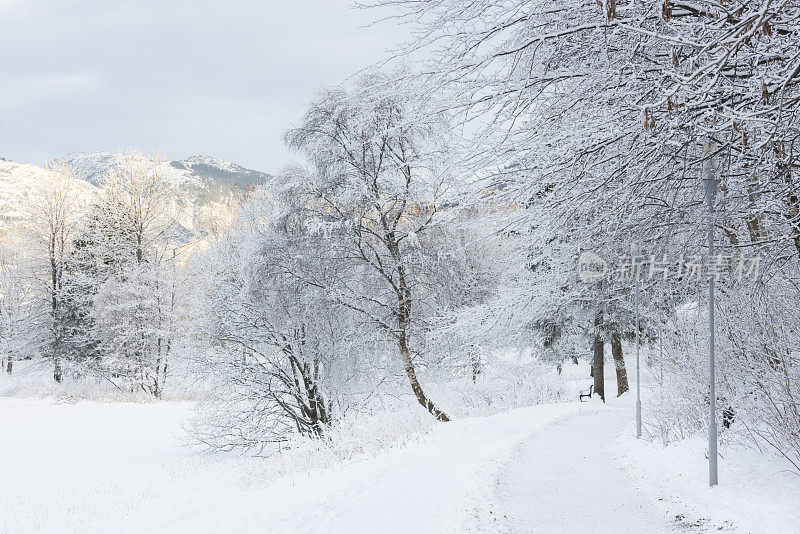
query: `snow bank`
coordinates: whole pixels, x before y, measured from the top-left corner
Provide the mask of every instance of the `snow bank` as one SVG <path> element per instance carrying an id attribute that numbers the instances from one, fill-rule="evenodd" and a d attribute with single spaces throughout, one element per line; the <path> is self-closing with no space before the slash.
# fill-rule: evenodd
<path id="1" fill-rule="evenodd" d="M 0 432 L 10 461 L 5 462 L 0 480 L 0 532 L 54 532 L 90 534 L 95 532 L 208 533 L 397 532 L 465 532 L 488 512 L 483 509 L 498 467 L 519 442 L 556 420 L 591 407 L 579 404 L 532 407 L 489 417 L 431 425 L 430 431 L 418 437 L 414 425 L 393 434 L 411 436 L 405 444 L 394 440 L 388 448 L 330 453 L 298 448 L 269 459 L 227 455 L 198 454 L 181 445 L 180 431 L 191 410 L 188 403 L 102 404 L 87 402 L 56 404 L 41 400 L 0 399 Z"/>
<path id="2" fill-rule="evenodd" d="M 69 366 L 65 370 L 66 375 L 62 383 L 57 383 L 53 380 L 51 363 L 47 360 L 21 360 L 13 362 L 13 375 L 0 371 L 0 397 L 23 399 L 45 399 L 57 402 L 73 403 L 81 401 L 150 403 L 159 401 L 144 391 L 122 391 L 111 382 L 99 377 L 85 376 L 76 378 L 68 376 Z M 173 369 L 178 369 L 177 376 L 168 376 L 168 387 L 162 400 L 175 401 L 185 401 L 194 400 L 203 393 L 198 384 L 190 383 L 185 379 L 180 378 L 181 362 L 175 362 Z"/>
<path id="3" fill-rule="evenodd" d="M 631 478 L 642 492 L 657 498 L 676 523 L 685 530 L 715 531 L 720 530 L 757 534 L 800 533 L 800 478 L 784 460 L 775 457 L 768 451 L 760 452 L 739 446 L 725 447 L 719 460 L 719 486 L 708 488 L 707 441 L 699 436 L 671 443 L 665 447 L 661 444 L 635 439 L 632 426 L 629 431 L 618 438 L 619 462 L 629 470 Z"/>

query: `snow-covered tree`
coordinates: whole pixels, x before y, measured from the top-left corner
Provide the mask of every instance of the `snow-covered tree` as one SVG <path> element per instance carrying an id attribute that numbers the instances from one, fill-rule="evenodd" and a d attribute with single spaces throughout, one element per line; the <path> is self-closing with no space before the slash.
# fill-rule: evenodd
<path id="1" fill-rule="evenodd" d="M 61 382 L 65 343 L 63 288 L 64 268 L 70 252 L 73 236 L 80 221 L 82 208 L 78 178 L 73 167 L 57 162 L 48 165 L 46 174 L 28 198 L 32 234 L 43 259 L 42 282 L 46 289 L 44 299 L 49 303 L 50 315 L 48 322 L 51 331 L 49 346 L 49 351 L 53 364 L 53 376 L 56 382 Z"/>
<path id="2" fill-rule="evenodd" d="M 125 154 L 119 169 L 112 169 L 100 184 L 99 196 L 93 209 L 85 244 L 87 248 L 81 261 L 85 269 L 92 262 L 90 273 L 96 280 L 83 286 L 96 290 L 91 303 L 97 350 L 103 355 L 100 364 L 103 373 L 110 374 L 112 382 L 122 381 L 128 389 L 145 391 L 157 397 L 162 395 L 170 354 L 176 334 L 176 250 L 188 236 L 176 225 L 177 211 L 175 189 L 161 173 L 160 159 L 132 151 Z"/>
<path id="3" fill-rule="evenodd" d="M 431 303 L 426 297 L 434 290 L 433 278 L 437 262 L 447 260 L 433 246 L 432 236 L 447 217 L 444 212 L 453 192 L 452 183 L 451 154 L 443 141 L 446 130 L 443 116 L 427 111 L 419 98 L 415 101 L 391 89 L 386 77 L 367 74 L 351 92 L 341 89 L 323 90 L 310 106 L 300 125 L 286 133 L 288 145 L 302 151 L 314 166 L 309 172 L 297 171 L 297 193 L 305 199 L 309 230 L 322 233 L 333 232 L 336 236 L 322 252 L 327 261 L 349 263 L 352 269 L 339 271 L 334 279 L 312 272 L 304 273 L 304 281 L 330 293 L 342 304 L 361 314 L 374 326 L 393 338 L 403 368 L 416 399 L 437 419 L 447 422 L 448 416 L 426 395 L 418 376 L 415 362 L 421 357 L 414 347 L 414 337 Z"/>
<path id="4" fill-rule="evenodd" d="M 48 317 L 48 308 L 41 305 L 38 283 L 36 276 L 36 263 L 31 255 L 25 254 L 11 243 L 0 241 L 0 370 L 12 374 L 14 360 L 32 358 L 47 350 L 46 345 L 51 339 L 38 324 Z"/>
<path id="5" fill-rule="evenodd" d="M 725 348 L 761 362 L 755 368 L 778 369 L 793 383 L 799 371 L 791 356 L 799 346 L 792 330 L 764 330 L 772 320 L 768 305 L 750 307 L 750 315 L 737 314 L 730 303 L 764 299 L 783 309 L 798 294 L 788 281 L 797 273 L 800 212 L 795 184 L 799 76 L 797 2 L 675 2 L 670 0 L 593 2 L 577 0 L 555 3 L 544 0 L 381 2 L 371 4 L 389 5 L 414 28 L 407 57 L 424 48 L 421 76 L 428 91 L 441 95 L 441 108 L 453 111 L 475 134 L 470 158 L 483 168 L 493 169 L 511 204 L 519 207 L 522 255 L 546 255 L 549 266 L 527 290 L 532 301 L 538 291 L 563 293 L 562 303 L 593 302 L 605 309 L 611 302 L 621 313 L 612 322 L 618 335 L 632 330 L 630 286 L 580 288 L 547 274 L 573 270 L 579 247 L 615 257 L 633 243 L 649 254 L 676 259 L 705 253 L 705 217 L 700 180 L 712 165 L 722 179 L 717 222 L 723 254 L 760 255 L 766 259 L 761 283 L 728 286 L 720 297 L 723 318 L 736 325 L 721 342 Z M 641 293 L 651 321 L 668 322 L 684 303 L 706 298 L 685 276 L 680 284 L 651 284 Z M 770 413 L 775 424 L 794 408 L 790 398 L 759 382 L 748 389 L 748 400 L 758 388 L 772 392 L 748 410 L 756 420 Z M 742 361 L 739 366 L 722 368 L 721 382 L 725 397 L 747 403 L 724 384 L 734 384 L 755 365 Z M 543 325 L 572 318 L 561 305 Z M 567 235 L 573 252 L 564 254 L 557 237 Z M 700 391 L 700 373 L 690 371 L 684 375 Z"/>
<path id="6" fill-rule="evenodd" d="M 198 259 L 192 262 L 192 272 L 198 282 L 194 305 L 198 312 L 192 336 L 197 346 L 192 351 L 197 371 L 212 388 L 200 406 L 195 436 L 206 445 L 225 450 L 240 448 L 260 453 L 271 452 L 270 444 L 287 440 L 294 433 L 318 438 L 351 407 L 359 407 L 382 379 L 380 361 L 389 344 L 368 329 L 355 311 L 339 303 L 321 288 L 303 281 L 302 273 L 313 272 L 321 278 L 339 278 L 337 271 L 351 268 L 347 263 L 326 262 L 320 248 L 329 246 L 325 236 L 308 234 L 301 204 L 280 192 L 281 186 L 277 182 L 264 186 L 244 207 L 235 225 Z"/>

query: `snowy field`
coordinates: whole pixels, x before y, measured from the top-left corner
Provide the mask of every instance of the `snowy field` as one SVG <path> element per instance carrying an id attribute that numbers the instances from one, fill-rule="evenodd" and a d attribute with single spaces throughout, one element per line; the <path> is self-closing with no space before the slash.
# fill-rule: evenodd
<path id="1" fill-rule="evenodd" d="M 633 437 L 630 401 L 545 405 L 440 425 L 421 439 L 376 455 L 366 455 L 323 469 L 265 459 L 195 453 L 182 443 L 182 427 L 192 408 L 190 403 L 56 403 L 51 400 L 0 399 L 0 425 L 4 454 L 0 480 L 0 532 L 11 534 L 34 532 L 292 533 L 453 532 L 541 533 L 562 532 L 713 532 L 792 533 L 800 526 L 800 478 L 745 453 L 721 460 L 721 485 L 711 491 L 705 487 L 706 466 L 702 442 L 692 441 L 666 448 L 638 443 Z"/>

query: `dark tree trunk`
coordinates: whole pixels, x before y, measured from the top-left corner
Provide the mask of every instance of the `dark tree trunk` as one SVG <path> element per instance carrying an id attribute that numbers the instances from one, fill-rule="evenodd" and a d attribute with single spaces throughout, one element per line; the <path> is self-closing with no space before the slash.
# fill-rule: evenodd
<path id="1" fill-rule="evenodd" d="M 472 360 L 472 379 L 473 383 L 476 383 L 478 375 L 481 373 L 481 362 L 480 357 L 473 347 Z"/>
<path id="2" fill-rule="evenodd" d="M 61 339 L 59 310 L 58 294 L 60 286 L 60 274 L 59 265 L 56 259 L 55 253 L 56 245 L 56 234 L 52 233 L 51 237 L 50 248 L 51 284 L 51 311 L 53 323 L 53 337 L 52 354 L 54 369 L 53 375 L 55 382 L 60 383 L 62 380 L 62 375 L 60 359 Z"/>
<path id="3" fill-rule="evenodd" d="M 621 339 L 619 333 L 615 332 L 612 336 L 611 343 L 611 348 L 615 366 L 618 389 L 618 397 L 629 390 L 629 386 L 628 382 L 627 373 L 623 356 Z"/>
<path id="4" fill-rule="evenodd" d="M 13 360 L 11 356 L 9 356 L 6 363 L 6 367 L 5 369 L 7 373 L 7 374 L 11 375 L 12 373 L 13 364 Z"/>
<path id="5" fill-rule="evenodd" d="M 594 394 L 599 395 L 602 400 L 605 401 L 604 380 L 604 341 L 600 332 L 596 331 L 593 344 L 593 360 Z M 599 314 L 595 320 L 595 326 L 598 327 L 602 324 L 602 318 Z"/>
<path id="6" fill-rule="evenodd" d="M 595 335 L 593 351 L 594 353 L 593 365 L 594 389 L 594 393 L 599 395 L 602 400 L 605 401 L 604 382 L 604 370 L 603 366 L 604 362 L 604 342 L 601 335 L 599 333 Z"/>
<path id="7" fill-rule="evenodd" d="M 55 382 L 59 383 L 62 382 L 62 371 L 60 359 L 57 355 L 54 359 L 54 374 L 53 374 Z"/>

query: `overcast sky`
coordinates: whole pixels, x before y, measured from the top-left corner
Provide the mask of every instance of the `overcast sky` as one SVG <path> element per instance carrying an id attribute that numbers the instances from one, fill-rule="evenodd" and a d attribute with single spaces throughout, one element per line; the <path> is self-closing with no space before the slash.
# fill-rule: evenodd
<path id="1" fill-rule="evenodd" d="M 148 151 L 156 149 L 171 160 L 195 154 L 212 155 L 264 171 L 275 172 L 293 157 L 282 145 L 281 136 L 288 125 L 298 120 L 317 87 L 336 84 L 385 56 L 384 51 L 400 42 L 401 32 L 392 24 L 364 27 L 380 14 L 350 9 L 348 0 L 0 0 L 0 157 L 36 165 L 72 151 L 116 150 L 131 144 Z"/>

